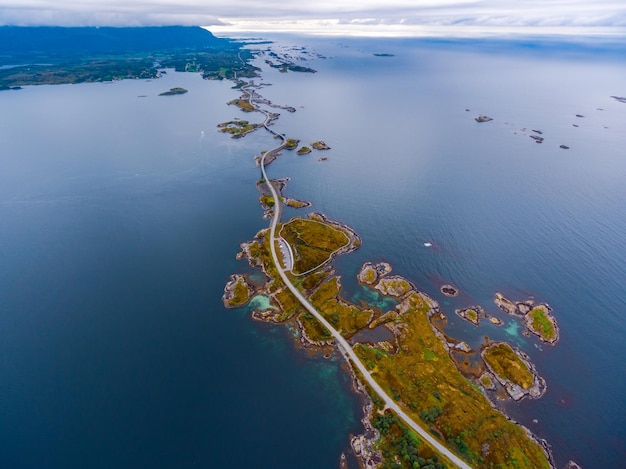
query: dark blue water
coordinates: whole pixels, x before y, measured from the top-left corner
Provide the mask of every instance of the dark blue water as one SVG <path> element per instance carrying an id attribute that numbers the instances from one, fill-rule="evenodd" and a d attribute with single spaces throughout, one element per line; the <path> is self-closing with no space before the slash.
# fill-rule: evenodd
<path id="1" fill-rule="evenodd" d="M 252 322 L 244 311 L 225 311 L 220 298 L 229 275 L 247 267 L 234 259 L 240 243 L 265 226 L 255 185 L 259 173 L 252 159 L 257 147 L 272 143 L 261 134 L 237 143 L 215 132 L 215 125 L 238 114 L 224 103 L 237 96 L 228 83 L 205 82 L 196 75 L 171 74 L 160 81 L 29 88 L 0 96 L 0 468 L 74 467 L 335 467 L 351 433 L 359 430 L 358 400 L 349 391 L 349 381 L 337 363 L 296 352 L 286 330 Z M 185 96 L 157 97 L 158 92 L 180 85 L 190 90 Z"/>
<path id="2" fill-rule="evenodd" d="M 234 259 L 240 243 L 266 225 L 256 201 L 254 154 L 275 144 L 262 133 L 235 142 L 215 132 L 215 124 L 241 115 L 223 103 L 237 96 L 228 83 L 204 82 L 195 75 L 170 74 L 159 81 L 29 88 L 0 95 L 0 467 L 134 467 L 138 466 L 335 467 L 350 431 L 358 431 L 358 402 L 338 364 L 295 351 L 288 330 L 251 321 L 244 310 L 224 310 L 220 298 L 228 275 L 248 268 Z M 362 294 L 352 278 L 364 260 L 386 260 L 439 301 L 447 311 L 477 303 L 506 322 L 505 329 L 487 325 L 479 330 L 450 314 L 449 333 L 477 345 L 483 335 L 510 340 L 530 354 L 549 387 L 543 399 L 508 406 L 509 413 L 552 444 L 559 467 L 571 458 L 586 467 L 619 467 L 624 458 L 626 377 L 624 334 L 626 260 L 624 203 L 626 199 L 626 106 L 609 95 L 626 95 L 626 68 L 618 53 L 603 47 L 547 47 L 487 42 L 462 46 L 435 42 L 281 38 L 279 44 L 304 44 L 330 57 L 303 63 L 319 70 L 317 74 L 280 73 L 264 69 L 265 97 L 299 109 L 282 115 L 275 128 L 305 142 L 323 139 L 332 147 L 326 162 L 287 153 L 270 167 L 273 177 L 291 176 L 286 194 L 313 202 L 313 209 L 350 224 L 363 238 L 362 249 L 336 262 L 348 295 Z M 497 290 L 514 299 L 534 298 L 550 303 L 561 328 L 561 342 L 552 349 L 520 335 L 515 323 L 496 309 L 491 299 Z M 437 293 L 442 283 L 454 283 L 463 293 L 454 300 Z M 156 97 L 175 85 L 191 90 L 186 96 Z M 546 142 L 537 145 L 528 136 L 528 129 L 541 129 Z M 478 125 L 472 118 L 483 112 L 495 121 Z M 395 57 L 373 57 L 373 52 L 395 53 Z"/>

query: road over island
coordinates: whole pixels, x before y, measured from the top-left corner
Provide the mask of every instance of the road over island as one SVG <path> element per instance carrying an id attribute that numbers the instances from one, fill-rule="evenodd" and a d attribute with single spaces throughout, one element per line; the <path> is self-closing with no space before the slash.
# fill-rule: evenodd
<path id="1" fill-rule="evenodd" d="M 273 215 L 270 226 L 270 248 L 273 261 L 280 276 L 285 285 L 299 301 L 303 307 L 317 319 L 331 334 L 344 354 L 360 372 L 363 378 L 374 391 L 384 402 L 386 407 L 392 410 L 409 426 L 433 447 L 458 467 L 464 469 L 471 469 L 471 467 L 433 437 L 430 433 L 415 422 L 383 389 L 374 379 L 350 345 L 345 339 L 316 309 L 293 284 L 286 274 L 279 261 L 276 250 L 276 228 L 279 222 L 281 213 L 281 200 L 275 188 L 267 176 L 265 166 L 265 160 L 267 156 L 275 156 L 285 145 L 285 137 L 268 127 L 271 120 L 270 113 L 262 109 L 253 103 L 253 92 L 246 90 L 249 85 L 244 85 L 241 89 L 248 94 L 248 102 L 265 115 L 263 126 L 268 131 L 281 139 L 281 144 L 263 154 L 260 160 L 260 165 L 263 177 L 272 194 L 275 202 Z"/>

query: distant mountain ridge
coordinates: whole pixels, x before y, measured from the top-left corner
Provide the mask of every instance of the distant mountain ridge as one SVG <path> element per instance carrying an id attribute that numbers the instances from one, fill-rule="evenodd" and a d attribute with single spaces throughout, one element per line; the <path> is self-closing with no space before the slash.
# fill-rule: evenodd
<path id="1" fill-rule="evenodd" d="M 210 32 L 200 27 L 178 26 L 134 27 L 53 27 L 46 26 L 34 27 L 0 26 L 0 65 L 5 59 L 25 56 L 67 54 L 92 55 L 147 52 L 157 50 L 161 51 L 187 49 L 197 50 L 226 48 L 231 44 L 229 40 L 217 38 Z"/>
<path id="2" fill-rule="evenodd" d="M 248 62 L 252 54 L 239 43 L 226 39 L 217 38 L 210 32 L 200 27 L 176 26 L 120 27 L 30 27 L 0 26 L 0 90 L 18 89 L 23 86 L 43 84 L 60 84 L 111 81 L 125 79 L 150 79 L 159 77 L 162 69 L 172 68 L 180 72 L 193 72 L 202 73 L 203 78 L 220 80 L 255 75 L 257 70 Z"/>

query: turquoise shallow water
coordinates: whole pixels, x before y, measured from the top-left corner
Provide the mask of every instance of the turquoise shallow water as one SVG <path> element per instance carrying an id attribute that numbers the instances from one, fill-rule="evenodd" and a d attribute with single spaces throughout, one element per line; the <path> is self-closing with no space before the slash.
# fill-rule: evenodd
<path id="1" fill-rule="evenodd" d="M 251 157 L 275 142 L 259 132 L 237 142 L 215 132 L 215 124 L 240 115 L 224 103 L 238 95 L 226 82 L 204 82 L 196 75 L 171 73 L 159 81 L 29 88 L 0 95 L 0 342 L 0 421 L 0 465 L 10 467 L 169 467 L 206 466 L 305 467 L 335 467 L 350 432 L 359 431 L 359 403 L 338 363 L 296 351 L 288 330 L 250 321 L 246 310 L 224 310 L 220 298 L 229 274 L 250 269 L 234 259 L 240 244 L 267 224 L 256 201 L 258 172 Z M 450 313 L 449 333 L 477 346 L 484 335 L 510 340 L 530 355 L 549 387 L 543 399 L 507 405 L 509 413 L 552 444 L 559 468 L 570 458 L 587 467 L 619 467 L 624 458 L 626 374 L 624 361 L 626 251 L 624 241 L 626 105 L 609 98 L 625 94 L 626 68 L 615 49 L 488 42 L 469 44 L 434 41 L 278 38 L 277 44 L 304 44 L 329 58 L 306 61 L 318 74 L 281 74 L 259 62 L 268 85 L 262 93 L 272 101 L 296 107 L 297 113 L 282 115 L 275 128 L 305 142 L 323 139 L 332 147 L 326 162 L 287 153 L 270 167 L 272 177 L 291 177 L 285 195 L 313 201 L 313 208 L 354 227 L 364 241 L 360 250 L 336 261 L 348 298 L 365 299 L 353 276 L 364 261 L 387 261 L 442 304 L 446 312 L 478 303 L 506 323 L 504 328 L 487 325 L 478 330 Z M 492 303 L 496 290 L 513 299 L 533 298 L 550 303 L 561 327 L 561 342 L 552 349 L 524 336 Z M 462 291 L 456 299 L 438 293 L 442 283 L 452 283 Z M 191 90 L 185 96 L 157 97 L 175 85 Z M 533 143 L 527 129 L 543 130 L 544 144 Z M 473 119 L 479 113 L 495 117 L 493 122 L 478 125 Z M 374 53 L 391 52 L 395 57 L 374 57 Z"/>

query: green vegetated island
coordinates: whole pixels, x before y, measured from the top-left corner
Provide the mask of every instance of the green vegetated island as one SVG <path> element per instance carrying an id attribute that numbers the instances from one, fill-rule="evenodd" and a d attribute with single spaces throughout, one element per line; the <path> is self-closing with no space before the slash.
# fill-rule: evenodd
<path id="1" fill-rule="evenodd" d="M 358 249 L 362 241 L 353 229 L 318 212 L 296 217 L 276 225 L 275 250 L 289 281 L 340 334 L 351 343 L 354 351 L 376 381 L 411 418 L 472 467 L 527 468 L 554 467 L 547 443 L 537 438 L 526 428 L 514 422 L 495 407 L 498 400 L 541 397 L 547 386 L 524 352 L 504 342 L 495 342 L 486 338 L 479 350 L 472 350 L 468 344 L 446 334 L 447 317 L 435 300 L 417 288 L 409 279 L 391 274 L 392 266 L 386 263 L 365 263 L 358 274 L 358 283 L 396 302 L 395 308 L 386 311 L 365 303 L 355 304 L 342 297 L 342 283 L 332 264 L 336 257 Z M 245 274 L 233 274 L 225 287 L 223 301 L 227 308 L 247 306 L 258 296 L 266 300 L 252 303 L 266 305 L 250 314 L 255 320 L 292 325 L 298 346 L 330 356 L 338 347 L 330 331 L 307 310 L 282 280 L 271 253 L 270 228 L 257 232 L 252 240 L 243 243 L 237 257 L 265 273 L 263 281 L 255 281 Z M 355 390 L 363 395 L 365 434 L 352 437 L 351 449 L 362 467 L 407 468 L 438 468 L 455 466 L 449 459 L 406 425 L 373 391 L 350 361 L 347 366 L 352 376 Z M 283 140 L 278 148 L 255 157 L 257 164 L 272 163 L 284 148 L 301 155 L 331 149 L 322 139 L 299 148 L 299 139 L 284 137 L 269 128 L 279 116 L 260 109 L 259 103 L 265 102 L 258 92 L 263 86 L 238 80 L 237 85 L 244 93 L 231 103 L 244 112 L 262 112 L 266 119 L 257 125 L 237 119 L 217 125 L 236 139 L 262 127 Z M 523 321 L 529 331 L 546 343 L 555 344 L 559 329 L 548 305 L 533 305 L 531 300 L 516 303 L 497 294 L 495 301 L 500 308 Z M 283 193 L 287 179 L 257 181 L 265 217 L 270 218 L 288 202 Z M 459 316 L 477 326 L 486 317 L 496 326 L 503 322 L 487 313 L 481 306 L 475 305 L 456 312 Z M 459 291 L 451 285 L 443 285 L 442 292 L 455 297 Z M 269 188 L 271 184 L 281 199 L 276 201 Z M 501 306 L 510 304 L 510 311 Z"/>

